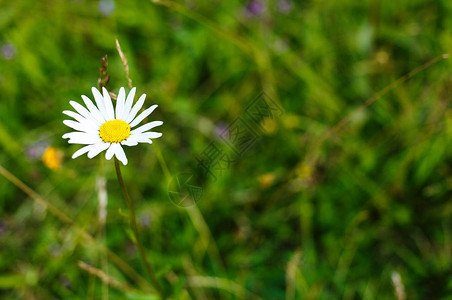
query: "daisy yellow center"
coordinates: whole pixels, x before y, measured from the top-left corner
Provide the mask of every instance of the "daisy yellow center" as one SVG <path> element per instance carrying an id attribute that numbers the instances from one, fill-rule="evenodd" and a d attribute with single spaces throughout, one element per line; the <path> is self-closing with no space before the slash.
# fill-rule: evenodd
<path id="1" fill-rule="evenodd" d="M 106 143 L 119 143 L 123 141 L 129 137 L 131 128 L 129 124 L 124 121 L 117 119 L 111 120 L 106 122 L 101 125 L 99 130 L 99 134 L 102 140 Z"/>

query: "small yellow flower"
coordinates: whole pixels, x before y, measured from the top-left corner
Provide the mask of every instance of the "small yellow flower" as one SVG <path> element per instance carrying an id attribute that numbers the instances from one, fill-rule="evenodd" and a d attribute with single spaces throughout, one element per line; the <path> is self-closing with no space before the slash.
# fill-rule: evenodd
<path id="1" fill-rule="evenodd" d="M 45 166 L 52 170 L 55 170 L 60 168 L 63 156 L 61 151 L 56 148 L 50 146 L 48 147 L 47 147 L 42 156 L 42 160 Z"/>
<path id="2" fill-rule="evenodd" d="M 286 128 L 291 129 L 298 127 L 300 123 L 300 119 L 297 115 L 293 114 L 288 114 L 283 117 L 283 123 Z"/>
<path id="3" fill-rule="evenodd" d="M 296 168 L 296 174 L 299 179 L 304 179 L 302 180 L 309 179 L 312 175 L 312 168 L 307 163 L 303 162 L 300 162 Z"/>
<path id="4" fill-rule="evenodd" d="M 271 118 L 264 118 L 266 119 L 262 120 L 261 124 L 263 128 L 265 133 L 269 135 L 273 134 L 277 129 L 278 126 L 275 120 Z"/>
<path id="5" fill-rule="evenodd" d="M 262 174 L 259 178 L 260 185 L 261 189 L 265 189 L 264 190 L 271 186 L 274 183 L 275 179 L 275 175 L 272 173 L 264 173 L 266 174 Z"/>

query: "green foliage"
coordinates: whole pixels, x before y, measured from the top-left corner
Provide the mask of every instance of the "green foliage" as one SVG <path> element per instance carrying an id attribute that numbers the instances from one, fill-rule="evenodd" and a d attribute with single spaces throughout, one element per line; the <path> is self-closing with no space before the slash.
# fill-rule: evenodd
<path id="1" fill-rule="evenodd" d="M 139 231 L 150 262 L 166 293 L 175 299 L 395 299 L 394 277 L 399 274 L 407 299 L 447 299 L 452 293 L 452 124 L 450 59 L 442 59 L 400 84 L 367 107 L 359 106 L 402 76 L 452 48 L 452 2 L 447 0 L 351 1 L 258 1 L 267 8 L 253 13 L 244 1 L 116 1 L 111 12 L 107 10 L 112 1 L 20 1 L 4 1 L 0 5 L 0 165 L 74 221 L 69 225 L 15 185 L 2 170 L 0 178 L 0 299 L 159 299 L 152 287 L 138 278 L 147 276 L 129 228 L 127 209 L 111 163 L 102 154 L 91 160 L 84 156 L 73 160 L 69 157 L 81 146 L 68 145 L 61 137 L 67 130 L 62 112 L 97 84 L 101 57 L 108 55 L 109 90 L 115 93 L 128 82 L 115 43 L 116 36 L 128 61 L 131 79 L 139 94 L 147 93 L 146 105 L 159 104 L 151 119 L 164 121 L 163 137 L 148 145 L 126 148 L 129 163 L 122 171 L 139 219 Z M 195 207 L 177 207 L 169 198 L 168 189 L 177 174 L 197 172 L 197 158 L 211 142 L 219 142 L 218 131 L 242 116 L 247 105 L 263 91 L 285 112 L 267 124 L 259 139 L 217 178 L 200 179 L 203 194 Z M 98 219 L 97 177 L 107 177 L 108 213 L 105 228 Z M 60 169 L 47 169 L 40 158 L 45 147 L 53 146 L 64 154 Z M 82 260 L 122 285 L 105 285 L 96 274 L 78 266 Z M 102 249 L 102 244 L 132 269 L 128 270 Z M 344 126 L 334 127 L 346 117 Z"/>

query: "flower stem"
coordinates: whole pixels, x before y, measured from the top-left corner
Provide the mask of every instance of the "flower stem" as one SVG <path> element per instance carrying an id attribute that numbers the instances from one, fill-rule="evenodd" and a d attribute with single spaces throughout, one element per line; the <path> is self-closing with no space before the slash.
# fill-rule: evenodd
<path id="1" fill-rule="evenodd" d="M 134 211 L 133 203 L 129 195 L 123 180 L 118 159 L 115 157 L 114 159 L 117 178 L 120 185 L 129 210 L 130 226 L 134 234 L 136 245 L 143 261 L 147 272 L 152 282 L 163 300 L 166 298 L 160 285 L 157 280 L 151 267 L 147 259 L 142 245 L 139 237 L 137 228 L 136 217 Z"/>

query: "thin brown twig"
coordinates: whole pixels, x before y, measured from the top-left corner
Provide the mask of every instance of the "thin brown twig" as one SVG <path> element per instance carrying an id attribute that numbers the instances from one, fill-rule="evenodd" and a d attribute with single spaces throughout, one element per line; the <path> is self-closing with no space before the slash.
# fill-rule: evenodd
<path id="1" fill-rule="evenodd" d="M 78 261 L 78 265 L 80 268 L 97 277 L 103 282 L 108 285 L 120 290 L 127 292 L 137 292 L 139 291 L 131 287 L 125 283 L 121 282 L 107 274 L 103 271 L 88 264 L 82 261 Z"/>
<path id="2" fill-rule="evenodd" d="M 129 68 L 126 56 L 124 54 L 121 49 L 119 42 L 117 38 L 115 38 L 116 46 L 118 52 L 121 59 L 121 61 L 125 70 L 128 82 L 128 85 L 131 90 L 133 86 L 132 84 L 132 81 L 130 77 Z"/>
<path id="3" fill-rule="evenodd" d="M 105 56 L 101 58 L 101 66 L 99 70 L 100 74 L 100 78 L 98 78 L 98 85 L 100 92 L 104 86 L 105 87 L 108 83 L 110 79 L 110 77 L 107 73 L 108 63 L 108 58 L 106 54 Z"/>

